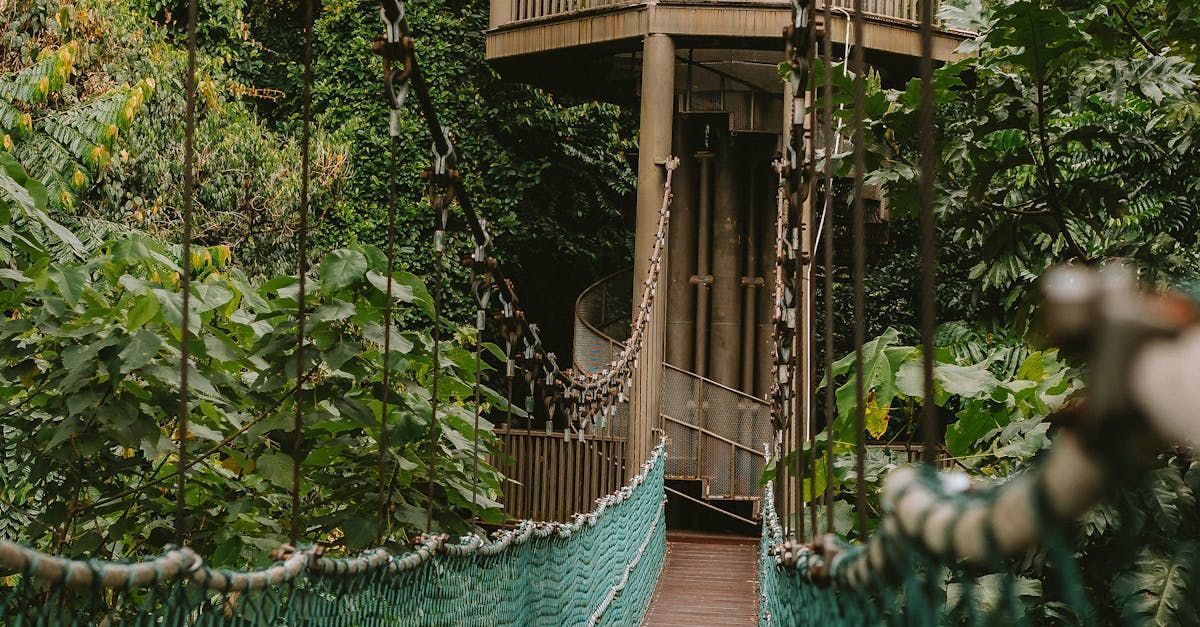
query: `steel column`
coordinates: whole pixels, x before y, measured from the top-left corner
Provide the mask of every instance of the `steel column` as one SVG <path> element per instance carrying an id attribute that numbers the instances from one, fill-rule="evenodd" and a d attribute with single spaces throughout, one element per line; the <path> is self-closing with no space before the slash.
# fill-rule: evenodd
<path id="1" fill-rule="evenodd" d="M 749 146 L 750 150 L 745 150 L 743 160 L 747 165 L 745 169 L 745 184 L 747 236 L 745 248 L 745 274 L 741 282 L 743 289 L 743 305 L 741 351 L 742 368 L 740 390 L 748 394 L 754 394 L 756 363 L 756 354 L 755 327 L 757 320 L 758 292 L 764 284 L 762 275 L 757 274 L 759 250 L 759 216 L 758 197 L 759 187 L 756 171 L 760 165 L 754 146 Z M 767 155 L 763 154 L 763 163 Z"/>
<path id="2" fill-rule="evenodd" d="M 696 224 L 696 161 L 691 157 L 693 138 L 685 117 L 680 114 L 675 121 L 673 154 L 680 157 L 680 163 L 674 174 L 673 186 L 674 198 L 671 208 L 668 248 L 667 302 L 666 307 L 667 341 L 666 362 L 686 370 L 693 370 L 696 318 L 695 297 L 690 278 L 695 274 L 697 241 Z"/>
<path id="3" fill-rule="evenodd" d="M 726 131 L 718 133 L 715 172 L 714 234 L 712 259 L 713 265 L 712 307 L 710 331 L 711 379 L 734 388 L 739 387 L 742 304 L 741 299 L 741 272 L 744 237 L 737 177 L 738 165 L 732 139 Z"/>
<path id="4" fill-rule="evenodd" d="M 710 309 L 712 278 L 711 271 L 712 229 L 712 171 L 714 152 L 704 149 L 695 155 L 699 168 L 697 267 L 697 273 L 690 280 L 696 287 L 695 367 L 694 372 L 700 376 L 707 376 Z"/>

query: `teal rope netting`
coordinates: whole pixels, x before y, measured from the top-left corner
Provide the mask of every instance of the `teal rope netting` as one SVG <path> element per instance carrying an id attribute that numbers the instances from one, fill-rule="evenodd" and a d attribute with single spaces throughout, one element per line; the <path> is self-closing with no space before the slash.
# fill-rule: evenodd
<path id="1" fill-rule="evenodd" d="M 993 528 L 986 526 L 981 538 L 985 551 L 973 561 L 964 560 L 951 537 L 972 512 L 985 512 L 990 520 L 1010 495 L 1028 498 L 1046 548 L 1044 570 L 1054 572 L 1057 590 L 1046 590 L 1048 599 L 1055 599 L 1064 624 L 1094 624 L 1094 614 L 1084 594 L 1071 547 L 1039 480 L 1022 479 L 1020 483 L 977 492 L 964 492 L 927 465 L 896 471 L 900 485 L 885 506 L 885 520 L 866 544 L 849 544 L 830 534 L 811 546 L 789 542 L 776 512 L 770 485 L 765 491 L 760 548 L 760 625 L 886 625 L 1031 624 L 1019 595 L 1018 578 L 1009 566 Z M 888 513 L 912 493 L 928 499 L 911 530 Z M 933 547 L 926 540 L 926 524 L 942 508 L 956 518 L 945 529 L 947 546 Z"/>
<path id="2" fill-rule="evenodd" d="M 191 549 L 171 549 L 153 561 L 130 564 L 95 561 L 74 561 L 48 556 L 9 542 L 0 542 L 0 572 L 15 571 L 19 574 L 0 578 L 0 624 L 24 627 L 103 624 L 108 626 L 185 625 L 558 625 L 638 624 L 654 591 L 665 554 L 664 479 L 665 439 L 626 487 L 597 501 L 596 509 L 567 523 L 524 522 L 489 539 L 471 534 L 452 544 L 446 536 L 424 536 L 412 552 L 397 556 L 379 548 L 353 558 L 324 557 L 317 546 L 286 551 L 268 570 L 242 572 L 209 569 Z"/>
<path id="3" fill-rule="evenodd" d="M 1053 340 L 1093 351 L 1087 376 L 1090 404 L 1061 418 L 1052 449 L 1030 470 L 1003 484 L 980 488 L 963 473 L 937 471 L 929 465 L 900 467 L 890 472 L 883 485 L 878 526 L 859 544 L 849 544 L 830 534 L 803 545 L 783 527 L 769 485 L 765 493 L 760 565 L 760 624 L 883 625 L 1032 624 L 1022 597 L 1031 585 L 1042 606 L 1037 622 L 1058 624 L 1139 623 L 1138 609 L 1118 617 L 1102 607 L 1100 594 L 1112 594 L 1111 583 L 1092 579 L 1086 588 L 1077 567 L 1069 532 L 1072 523 L 1099 502 L 1144 477 L 1158 450 L 1170 440 L 1189 441 L 1200 426 L 1192 417 L 1184 429 L 1169 431 L 1170 418 L 1143 410 L 1127 380 L 1127 371 L 1148 344 L 1171 344 L 1185 329 L 1194 328 L 1195 311 L 1189 306 L 1179 315 L 1181 304 L 1170 294 L 1155 296 L 1137 293 L 1131 282 L 1109 276 L 1099 279 L 1086 269 L 1066 267 L 1045 276 L 1043 312 Z M 1200 566 L 1193 557 L 1180 553 L 1184 571 Z M 1117 508 L 1116 518 L 1129 519 L 1131 503 Z M 1125 550 L 1132 550 L 1138 539 L 1130 537 Z M 1034 573 L 1036 579 L 1018 577 L 1017 572 Z"/>

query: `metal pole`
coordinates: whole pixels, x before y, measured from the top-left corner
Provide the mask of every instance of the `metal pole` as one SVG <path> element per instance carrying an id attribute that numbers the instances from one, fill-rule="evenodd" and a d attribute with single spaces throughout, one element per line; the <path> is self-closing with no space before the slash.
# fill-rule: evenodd
<path id="1" fill-rule="evenodd" d="M 725 385 L 736 388 L 739 384 L 741 317 L 740 253 L 744 245 L 744 235 L 737 191 L 737 160 L 732 140 L 728 132 L 722 129 L 718 136 L 715 185 L 713 261 L 713 294 L 710 330 L 711 358 L 710 378 Z"/>
<path id="2" fill-rule="evenodd" d="M 759 236 L 757 225 L 758 221 L 758 205 L 757 200 L 758 188 L 755 172 L 757 161 L 752 155 L 747 161 L 751 162 L 746 175 L 747 201 L 746 205 L 747 235 L 745 250 L 745 274 L 741 282 L 743 289 L 743 304 L 741 354 L 742 363 L 741 382 L 741 391 L 750 394 L 754 394 L 755 370 L 755 324 L 757 320 L 757 302 L 756 291 L 762 286 L 763 280 L 761 276 L 756 276 Z"/>
<path id="3" fill-rule="evenodd" d="M 699 164 L 699 204 L 697 254 L 697 273 L 690 280 L 696 287 L 695 365 L 694 372 L 702 377 L 707 376 L 708 354 L 710 293 L 712 282 L 711 268 L 712 224 L 712 195 L 711 191 L 712 169 L 714 153 L 708 150 L 704 150 L 694 155 Z"/>
<path id="4" fill-rule="evenodd" d="M 697 241 L 696 226 L 695 161 L 688 156 L 692 150 L 692 137 L 684 117 L 679 115 L 675 122 L 673 155 L 683 155 L 675 172 L 672 186 L 674 193 L 669 226 L 667 276 L 667 362 L 683 369 L 693 371 L 695 327 L 696 323 L 695 295 L 690 278 L 695 274 Z"/>

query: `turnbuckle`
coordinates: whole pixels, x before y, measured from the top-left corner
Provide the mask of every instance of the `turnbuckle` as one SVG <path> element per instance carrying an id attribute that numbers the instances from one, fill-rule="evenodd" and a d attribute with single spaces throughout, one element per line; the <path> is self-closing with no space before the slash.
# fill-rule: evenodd
<path id="1" fill-rule="evenodd" d="M 380 16 L 385 26 L 385 35 L 372 43 L 372 52 L 383 57 L 384 99 L 390 110 L 389 121 L 390 135 L 395 138 L 400 136 L 399 119 L 399 112 L 403 107 L 409 88 L 409 79 L 415 70 L 414 47 L 414 40 L 405 34 L 405 6 L 403 0 L 384 0 L 380 10 Z"/>

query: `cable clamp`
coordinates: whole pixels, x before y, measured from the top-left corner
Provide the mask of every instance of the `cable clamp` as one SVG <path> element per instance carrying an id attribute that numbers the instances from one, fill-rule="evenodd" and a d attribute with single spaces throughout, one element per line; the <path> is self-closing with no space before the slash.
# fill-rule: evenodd
<path id="1" fill-rule="evenodd" d="M 450 163 L 455 155 L 454 147 L 451 140 L 451 134 L 449 130 L 443 127 L 441 130 L 446 149 L 444 153 L 439 152 L 438 147 L 438 142 L 434 141 L 432 145 L 432 150 L 434 158 L 433 169 L 435 174 L 441 176 L 448 174 Z"/>

